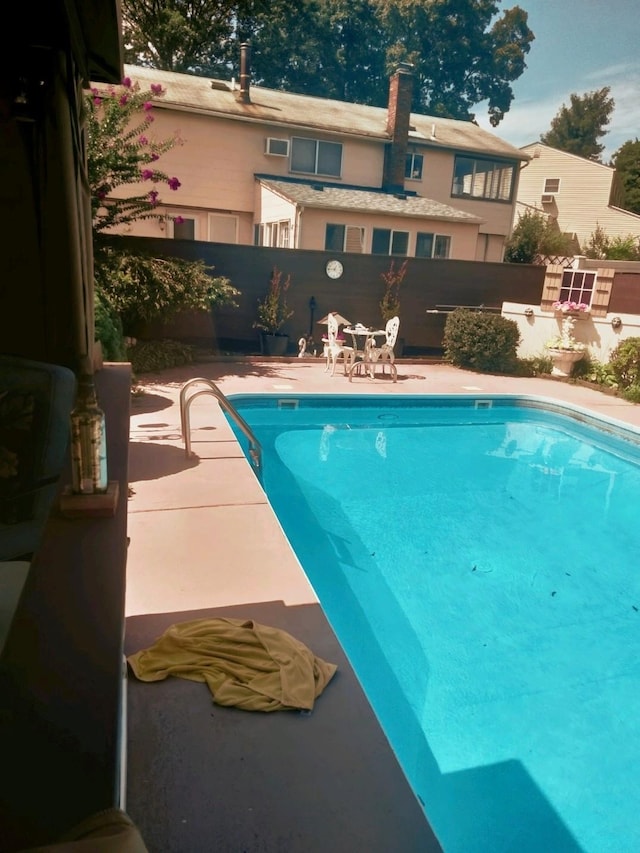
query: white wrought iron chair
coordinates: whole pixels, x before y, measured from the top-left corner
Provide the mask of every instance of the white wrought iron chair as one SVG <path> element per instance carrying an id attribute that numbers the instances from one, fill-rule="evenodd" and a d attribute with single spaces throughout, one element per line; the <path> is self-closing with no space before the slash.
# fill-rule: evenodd
<path id="1" fill-rule="evenodd" d="M 385 328 L 385 332 L 386 336 L 385 341 L 380 347 L 377 347 L 373 338 L 369 339 L 365 348 L 364 358 L 367 363 L 367 369 L 372 379 L 375 375 L 376 364 L 381 364 L 383 374 L 388 363 L 393 377 L 393 382 L 397 381 L 397 369 L 395 365 L 395 361 L 394 348 L 398 335 L 400 321 L 398 317 L 396 316 L 387 321 Z"/>
<path id="2" fill-rule="evenodd" d="M 355 359 L 356 355 L 354 348 L 346 345 L 337 339 L 338 331 L 338 323 L 336 318 L 333 314 L 329 314 L 327 321 L 328 330 L 327 334 L 328 342 L 326 345 L 326 365 L 325 372 L 329 371 L 334 375 L 337 361 L 341 356 L 343 359 L 345 376 L 349 367 Z"/>

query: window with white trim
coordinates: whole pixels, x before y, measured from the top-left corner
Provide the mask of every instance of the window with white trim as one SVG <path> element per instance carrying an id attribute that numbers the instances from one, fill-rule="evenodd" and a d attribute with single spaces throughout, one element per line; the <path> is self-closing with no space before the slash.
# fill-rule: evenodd
<path id="1" fill-rule="evenodd" d="M 422 180 L 423 164 L 423 155 L 421 154 L 409 152 L 406 157 L 405 172 L 405 178 L 412 180 Z"/>
<path id="2" fill-rule="evenodd" d="M 416 248 L 415 257 L 430 258 L 448 259 L 450 256 L 451 240 L 450 236 L 424 232 L 418 232 L 416 236 Z"/>
<path id="3" fill-rule="evenodd" d="M 346 226 L 342 224 L 332 223 L 327 223 L 325 229 L 325 250 L 340 252 L 346 251 L 347 252 L 362 253 L 364 245 L 364 228 L 359 226 Z"/>
<path id="4" fill-rule="evenodd" d="M 574 302 L 578 304 L 583 303 L 590 306 L 594 292 L 597 275 L 596 271 L 590 271 L 565 269 L 563 273 L 561 287 L 558 301 L 563 302 L 565 301 Z"/>
<path id="5" fill-rule="evenodd" d="M 210 213 L 208 218 L 209 228 L 209 241 L 236 244 L 238 241 L 237 232 L 238 234 L 238 217 L 233 215 L 217 214 Z"/>
<path id="6" fill-rule="evenodd" d="M 451 195 L 457 197 L 506 202 L 510 201 L 514 184 L 515 165 L 513 162 L 501 161 L 458 155 L 455 159 L 453 181 Z"/>
<path id="7" fill-rule="evenodd" d="M 291 141 L 291 153 L 290 168 L 292 172 L 339 177 L 341 176 L 342 153 L 342 144 L 306 138 L 293 137 Z"/>
<path id="8" fill-rule="evenodd" d="M 254 245 L 278 248 L 290 248 L 290 242 L 291 224 L 289 220 L 282 220 L 273 222 L 261 223 L 255 226 L 254 235 Z"/>
<path id="9" fill-rule="evenodd" d="M 408 253 L 409 232 L 384 229 L 374 228 L 372 238 L 372 254 L 406 256 Z"/>
<path id="10" fill-rule="evenodd" d="M 560 178 L 546 178 L 544 182 L 544 186 L 543 191 L 544 194 L 553 194 L 559 191 L 560 182 Z"/>

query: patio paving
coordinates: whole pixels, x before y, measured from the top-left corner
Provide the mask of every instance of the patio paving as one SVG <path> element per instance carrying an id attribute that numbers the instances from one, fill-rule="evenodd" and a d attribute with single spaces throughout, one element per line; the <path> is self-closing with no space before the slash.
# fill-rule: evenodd
<path id="1" fill-rule="evenodd" d="M 200 397 L 192 406 L 192 447 L 197 457 L 186 459 L 180 428 L 179 395 L 183 383 L 196 376 L 214 380 L 225 394 L 260 392 L 355 394 L 526 394 L 565 401 L 612 419 L 640 427 L 640 407 L 582 386 L 538 378 L 519 378 L 470 373 L 444 364 L 398 362 L 398 382 L 360 377 L 348 382 L 340 366 L 333 377 L 324 371 L 323 360 L 248 360 L 212 361 L 148 376 L 140 383 L 145 392 L 131 401 L 129 544 L 126 602 L 126 653 L 145 647 L 173 622 L 218 615 L 248 618 L 285 629 L 340 668 L 308 717 L 292 712 L 257 714 L 214 706 L 204 685 L 173 679 L 156 684 L 143 684 L 130 677 L 128 691 L 128 811 L 139 826 L 152 853 L 205 853 L 209 851 L 285 851 L 291 853 L 361 848 L 382 853 L 439 850 L 436 840 L 319 605 L 316 598 L 218 404 L 210 397 Z"/>

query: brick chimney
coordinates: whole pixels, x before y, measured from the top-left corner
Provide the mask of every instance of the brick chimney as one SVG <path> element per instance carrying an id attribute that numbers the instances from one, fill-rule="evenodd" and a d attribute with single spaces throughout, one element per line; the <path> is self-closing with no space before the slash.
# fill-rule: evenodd
<path id="1" fill-rule="evenodd" d="M 389 192 L 404 192 L 405 167 L 408 144 L 413 84 L 413 66 L 409 63 L 400 63 L 390 80 L 387 122 L 386 129 L 392 140 L 386 145 L 383 178 L 383 189 Z"/>
<path id="2" fill-rule="evenodd" d="M 247 104 L 251 103 L 250 94 L 250 84 L 251 80 L 250 65 L 250 44 L 245 42 L 240 45 L 240 88 L 236 96 L 237 100 L 242 103 Z"/>

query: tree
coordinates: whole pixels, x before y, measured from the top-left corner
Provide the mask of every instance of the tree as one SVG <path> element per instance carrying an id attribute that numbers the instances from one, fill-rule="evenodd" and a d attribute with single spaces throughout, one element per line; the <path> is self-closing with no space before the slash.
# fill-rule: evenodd
<path id="1" fill-rule="evenodd" d="M 214 68 L 224 61 L 219 48 L 232 38 L 234 29 L 233 18 L 236 4 L 227 4 L 212 0 L 122 0 L 122 9 L 126 62 L 170 71 L 195 73 L 204 75 L 211 74 Z"/>
<path id="2" fill-rule="evenodd" d="M 168 316 L 185 308 L 209 308 L 212 304 L 231 303 L 238 292 L 227 279 L 212 277 L 212 268 L 202 263 L 149 255 L 131 250 L 124 250 L 108 238 L 114 226 L 122 226 L 139 219 L 164 218 L 157 210 L 160 200 L 159 185 L 166 184 L 172 192 L 179 190 L 180 182 L 176 176 L 170 177 L 156 166 L 160 157 L 181 141 L 176 137 L 156 141 L 149 132 L 153 121 L 153 101 L 163 95 L 162 86 L 154 85 L 147 92 L 126 77 L 120 87 L 93 88 L 86 96 L 88 181 L 90 185 L 94 243 L 94 274 L 101 329 L 108 329 L 108 344 L 112 354 L 119 348 L 113 342 L 114 326 L 129 332 L 137 322 Z"/>
<path id="3" fill-rule="evenodd" d="M 636 137 L 635 141 L 628 140 L 613 154 L 612 163 L 616 170 L 619 181 L 622 187 L 622 198 L 620 206 L 629 211 L 640 214 L 640 142 Z"/>
<path id="4" fill-rule="evenodd" d="M 414 110 L 428 114 L 465 120 L 474 118 L 472 106 L 487 100 L 491 124 L 497 126 L 508 110 L 513 99 L 511 83 L 521 75 L 526 67 L 525 58 L 535 37 L 529 28 L 527 13 L 517 6 L 497 17 L 499 4 L 493 0 L 466 0 L 456 3 L 427 0 L 376 0 L 388 39 L 387 66 L 388 72 L 401 60 L 412 62 L 418 79 L 414 100 Z"/>
<path id="5" fill-rule="evenodd" d="M 598 141 L 607 132 L 606 127 L 609 123 L 615 104 L 614 99 L 609 97 L 610 87 L 603 87 L 602 89 L 586 93 L 582 96 L 571 94 L 569 107 L 563 104 L 551 123 L 551 129 L 540 137 L 541 142 L 557 149 L 599 162 L 604 148 Z"/>
<path id="6" fill-rule="evenodd" d="M 556 220 L 548 217 L 539 211 L 528 210 L 521 214 L 505 247 L 505 261 L 512 263 L 534 263 L 538 255 L 567 255 L 571 253 L 571 240 L 559 232 Z"/>
<path id="7" fill-rule="evenodd" d="M 238 64 L 240 41 L 252 41 L 252 74 L 255 82 L 273 88 L 379 106 L 387 104 L 389 78 L 400 62 L 411 62 L 416 70 L 413 110 L 456 119 L 474 119 L 473 106 L 486 100 L 491 122 L 496 127 L 514 100 L 511 85 L 523 72 L 534 34 L 529 30 L 527 13 L 517 6 L 499 15 L 499 0 L 320 0 L 245 0 L 231 4 L 200 0 L 123 0 L 128 60 L 165 69 L 199 74 L 229 76 Z"/>
<path id="8" fill-rule="evenodd" d="M 611 260 L 640 260 L 640 238 L 630 234 L 625 237 L 609 237 L 604 229 L 598 224 L 590 236 L 585 246 L 584 251 L 587 258 Z"/>

